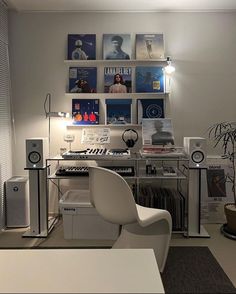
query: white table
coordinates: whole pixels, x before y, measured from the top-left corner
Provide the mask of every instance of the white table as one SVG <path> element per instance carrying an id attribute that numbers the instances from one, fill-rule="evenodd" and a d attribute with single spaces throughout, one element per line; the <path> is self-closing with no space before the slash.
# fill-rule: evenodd
<path id="1" fill-rule="evenodd" d="M 152 249 L 28 249 L 24 250 L 0 250 L 0 293 L 7 293 L 12 292 L 17 293 L 121 293 L 164 293 L 163 286 L 154 254 Z"/>

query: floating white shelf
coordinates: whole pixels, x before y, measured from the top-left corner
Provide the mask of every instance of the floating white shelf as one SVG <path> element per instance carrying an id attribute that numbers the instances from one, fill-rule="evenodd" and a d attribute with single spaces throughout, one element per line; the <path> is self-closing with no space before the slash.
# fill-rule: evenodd
<path id="1" fill-rule="evenodd" d="M 108 125 L 104 124 L 90 125 L 79 125 L 69 124 L 65 127 L 70 128 L 85 128 L 83 127 L 87 128 L 92 127 L 93 129 L 93 127 L 110 128 L 118 128 L 125 127 L 123 128 L 137 127 L 141 128 L 143 126 L 139 124 L 119 124 L 115 125 L 114 123 L 114 125 L 110 124 Z"/>
<path id="2" fill-rule="evenodd" d="M 155 92 L 149 93 L 151 92 L 135 93 L 105 93 L 100 92 L 96 93 L 66 93 L 65 95 L 72 98 L 78 98 L 83 97 L 91 98 L 99 96 L 111 97 L 116 98 L 126 98 L 140 96 L 140 97 L 145 96 L 163 96 L 160 98 L 164 98 L 170 93 L 163 93 Z"/>
<path id="3" fill-rule="evenodd" d="M 165 58 L 161 59 L 146 59 L 140 60 L 134 59 L 124 60 L 126 59 L 116 60 L 105 60 L 101 59 L 93 60 L 64 60 L 64 63 L 73 65 L 78 64 L 89 64 L 104 63 L 111 64 L 116 63 L 121 64 L 119 63 L 128 64 L 136 63 L 134 64 L 143 63 L 166 63 L 167 61 L 167 59 Z"/>

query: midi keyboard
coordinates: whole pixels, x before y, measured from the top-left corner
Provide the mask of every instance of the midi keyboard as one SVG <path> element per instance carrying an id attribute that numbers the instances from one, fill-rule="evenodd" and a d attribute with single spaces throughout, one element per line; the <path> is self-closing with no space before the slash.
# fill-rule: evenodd
<path id="1" fill-rule="evenodd" d="M 87 166 L 62 166 L 57 169 L 56 174 L 58 176 L 88 176 L 89 174 L 89 167 Z M 134 167 L 132 166 L 104 166 L 104 168 L 106 168 L 116 172 L 120 175 L 123 176 L 134 176 Z"/>
<path id="2" fill-rule="evenodd" d="M 74 160 L 81 159 L 95 160 L 98 159 L 112 159 L 116 158 L 127 159 L 131 157 L 131 154 L 129 149 L 115 149 L 97 148 L 87 148 L 87 149 L 75 151 L 68 151 L 64 153 L 63 152 L 62 158 L 67 159 L 76 159 Z"/>

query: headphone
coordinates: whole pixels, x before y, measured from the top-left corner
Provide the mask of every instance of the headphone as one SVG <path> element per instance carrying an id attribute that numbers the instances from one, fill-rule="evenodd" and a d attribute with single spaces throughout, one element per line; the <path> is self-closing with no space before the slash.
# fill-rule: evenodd
<path id="1" fill-rule="evenodd" d="M 127 129 L 123 132 L 122 137 L 122 139 L 125 143 L 128 148 L 132 148 L 138 140 L 138 135 L 137 131 L 136 131 L 133 129 Z M 129 131 L 129 138 L 125 138 L 125 136 Z M 135 137 L 134 140 L 132 137 L 134 136 L 132 136 L 134 133 Z"/>

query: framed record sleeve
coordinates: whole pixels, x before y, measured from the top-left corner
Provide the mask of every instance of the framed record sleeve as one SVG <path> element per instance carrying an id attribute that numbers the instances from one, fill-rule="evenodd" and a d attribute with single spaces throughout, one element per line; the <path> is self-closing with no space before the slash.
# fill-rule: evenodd
<path id="1" fill-rule="evenodd" d="M 164 112 L 164 99 L 138 99 L 137 102 L 137 123 L 140 124 L 142 123 L 142 119 L 145 118 L 155 119 L 156 118 L 163 118 L 165 117 Z"/>

